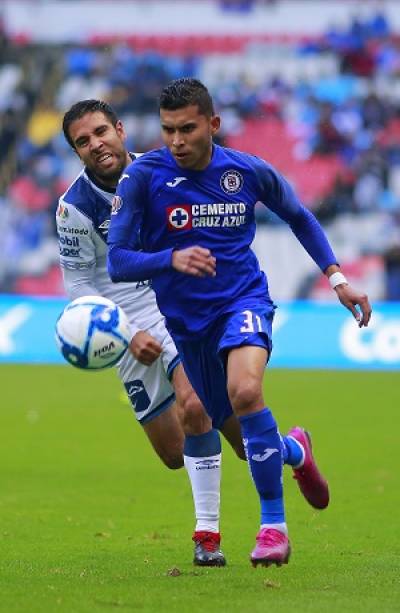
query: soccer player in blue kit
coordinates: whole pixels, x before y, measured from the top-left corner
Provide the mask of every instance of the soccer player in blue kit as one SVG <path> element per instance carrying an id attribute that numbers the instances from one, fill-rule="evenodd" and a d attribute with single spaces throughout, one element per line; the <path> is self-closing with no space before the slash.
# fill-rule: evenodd
<path id="1" fill-rule="evenodd" d="M 250 559 L 254 566 L 288 563 L 290 548 L 283 501 L 282 464 L 286 462 L 292 465 L 301 490 L 314 507 L 323 508 L 329 503 L 328 485 L 322 480 L 316 496 L 309 477 L 320 477 L 313 461 L 309 436 L 301 428 L 295 428 L 285 437 L 280 436 L 274 416 L 264 400 L 262 389 L 263 376 L 272 348 L 271 329 L 275 306 L 269 295 L 267 279 L 250 247 L 256 231 L 254 205 L 260 201 L 287 223 L 296 237 L 328 278 L 342 304 L 352 312 L 360 327 L 368 325 L 371 310 L 367 296 L 354 290 L 347 282 L 323 231 L 316 219 L 300 202 L 287 181 L 270 165 L 258 157 L 214 144 L 213 138 L 220 126 L 220 118 L 215 114 L 211 97 L 206 87 L 196 79 L 186 78 L 174 81 L 165 87 L 160 96 L 160 121 L 165 147 L 145 154 L 126 169 L 120 180 L 114 200 L 109 233 L 108 269 L 113 282 L 141 280 L 151 278 L 159 307 L 176 344 L 188 377 L 218 429 L 233 412 L 239 418 L 248 463 L 261 504 L 261 524 Z"/>

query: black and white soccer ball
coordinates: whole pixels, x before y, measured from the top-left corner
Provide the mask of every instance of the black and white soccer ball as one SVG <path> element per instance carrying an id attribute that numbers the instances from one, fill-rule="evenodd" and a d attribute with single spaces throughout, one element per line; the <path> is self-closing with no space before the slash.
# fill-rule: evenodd
<path id="1" fill-rule="evenodd" d="M 131 336 L 128 318 L 122 309 L 112 301 L 106 298 L 98 296 L 85 296 L 74 300 L 66 306 L 56 322 L 56 342 L 64 358 L 72 365 L 78 368 L 89 370 L 98 370 L 108 368 L 116 364 L 128 348 Z"/>

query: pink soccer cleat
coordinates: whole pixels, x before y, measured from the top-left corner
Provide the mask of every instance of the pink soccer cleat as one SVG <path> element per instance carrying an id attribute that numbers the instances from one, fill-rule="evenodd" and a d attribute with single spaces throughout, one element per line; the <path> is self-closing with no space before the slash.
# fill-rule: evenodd
<path id="1" fill-rule="evenodd" d="M 300 427 L 294 427 L 288 432 L 287 436 L 291 437 L 301 444 L 305 453 L 304 464 L 298 468 L 293 468 L 294 473 L 293 478 L 297 480 L 300 490 L 310 505 L 317 509 L 323 509 L 327 507 L 329 503 L 329 489 L 328 484 L 319 471 L 313 457 L 311 439 L 309 433 Z"/>
<path id="2" fill-rule="evenodd" d="M 261 528 L 256 537 L 256 545 L 250 556 L 250 560 L 253 566 L 261 565 L 267 567 L 273 564 L 280 566 L 288 563 L 291 550 L 288 538 L 284 533 L 278 530 L 270 528 Z"/>

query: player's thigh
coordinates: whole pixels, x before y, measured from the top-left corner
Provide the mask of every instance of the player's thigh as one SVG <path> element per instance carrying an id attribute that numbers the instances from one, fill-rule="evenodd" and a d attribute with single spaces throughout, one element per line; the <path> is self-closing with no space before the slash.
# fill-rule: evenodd
<path id="1" fill-rule="evenodd" d="M 166 466 L 172 469 L 176 469 L 183 466 L 184 434 L 175 402 L 169 408 L 144 424 L 143 428 L 154 450 Z"/>
<path id="2" fill-rule="evenodd" d="M 163 362 L 162 355 L 149 366 L 146 366 L 135 359 L 131 353 L 126 353 L 119 366 L 119 374 L 124 386 L 135 415 L 140 424 L 143 425 L 154 419 L 168 409 L 175 402 L 175 396 L 173 388 L 170 382 Z"/>
<path id="3" fill-rule="evenodd" d="M 162 345 L 162 351 L 160 358 L 164 368 L 164 370 L 169 380 L 172 381 L 173 373 L 176 366 L 180 363 L 180 359 L 177 348 L 166 327 L 163 318 L 147 330 L 146 331 L 150 334 Z"/>
<path id="4" fill-rule="evenodd" d="M 225 329 L 219 344 L 219 349 L 226 357 L 226 369 L 228 394 L 235 412 L 239 415 L 258 410 L 264 406 L 262 391 L 262 383 L 266 364 L 268 360 L 272 345 L 271 340 L 271 329 L 273 314 L 273 310 L 267 311 L 260 309 L 246 310 L 232 314 L 226 321 Z"/>
<path id="5" fill-rule="evenodd" d="M 172 376 L 172 383 L 175 393 L 179 413 L 181 417 L 185 434 L 192 435 L 199 435 L 208 432 L 211 427 L 211 420 L 207 414 L 204 407 L 189 381 L 182 364 L 180 362 L 174 369 Z"/>
<path id="6" fill-rule="evenodd" d="M 211 335 L 205 339 L 197 340 L 180 340 L 177 344 L 179 352 L 184 368 L 189 380 L 201 401 L 207 413 L 210 417 L 214 428 L 219 429 L 224 422 L 232 413 L 232 408 L 228 396 L 226 388 L 226 378 L 222 360 L 217 352 L 217 343 Z"/>
<path id="7" fill-rule="evenodd" d="M 265 348 L 257 346 L 243 346 L 231 350 L 228 355 L 227 360 L 227 384 L 228 394 L 233 408 L 236 415 L 241 415 L 260 410 L 264 407 L 264 402 L 262 388 L 263 377 L 267 360 L 268 353 Z"/>

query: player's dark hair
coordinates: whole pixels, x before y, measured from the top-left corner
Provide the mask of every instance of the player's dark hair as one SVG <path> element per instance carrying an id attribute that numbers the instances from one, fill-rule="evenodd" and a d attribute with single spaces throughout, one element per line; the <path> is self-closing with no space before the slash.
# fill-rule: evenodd
<path id="1" fill-rule="evenodd" d="M 86 99 L 78 102 L 71 106 L 71 107 L 64 115 L 62 127 L 65 138 L 72 148 L 75 149 L 74 144 L 70 136 L 69 130 L 71 123 L 89 113 L 100 112 L 104 114 L 115 127 L 118 121 L 118 116 L 109 104 L 103 101 L 95 99 Z"/>
<path id="2" fill-rule="evenodd" d="M 187 107 L 193 105 L 197 105 L 200 114 L 210 117 L 215 114 L 213 102 L 212 98 L 206 86 L 198 80 L 193 78 L 180 78 L 169 83 L 162 91 L 159 100 L 159 105 L 160 109 L 169 110 L 175 110 Z"/>

